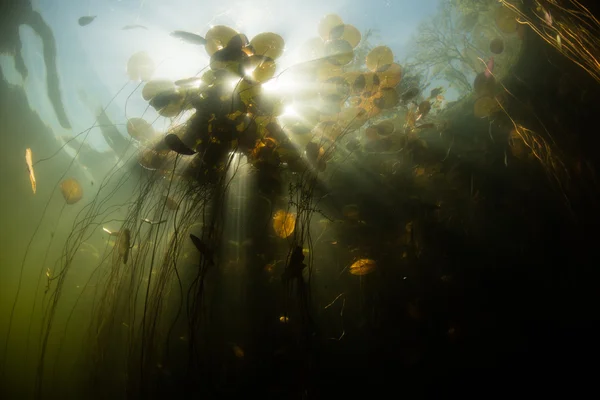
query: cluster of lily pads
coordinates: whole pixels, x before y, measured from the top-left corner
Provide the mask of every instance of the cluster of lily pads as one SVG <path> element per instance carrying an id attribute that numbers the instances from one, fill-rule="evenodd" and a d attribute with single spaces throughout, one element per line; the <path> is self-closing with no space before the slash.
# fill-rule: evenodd
<path id="1" fill-rule="evenodd" d="M 244 34 L 222 25 L 211 27 L 206 34 L 204 46 L 210 58 L 209 68 L 199 76 L 178 81 L 150 80 L 153 63 L 145 53 L 138 53 L 130 59 L 128 69 L 131 78 L 146 81 L 141 95 L 161 116 L 173 118 L 188 110 L 192 115 L 185 123 L 174 126 L 164 135 L 157 138 L 150 124 L 141 118 L 131 118 L 126 126 L 130 135 L 142 143 L 139 161 L 144 168 L 160 170 L 178 154 L 192 157 L 184 176 L 202 180 L 213 180 L 226 168 L 227 156 L 233 152 L 244 154 L 268 186 L 277 186 L 282 168 L 295 172 L 310 170 L 324 171 L 339 138 L 360 128 L 383 110 L 396 107 L 401 99 L 395 88 L 402 80 L 402 67 L 394 62 L 393 52 L 386 46 L 374 47 L 363 62 L 367 70 L 356 70 L 354 50 L 361 41 L 360 32 L 336 15 L 326 15 L 319 24 L 319 37 L 310 40 L 301 48 L 307 61 L 283 71 L 277 71 L 277 60 L 284 52 L 284 39 L 275 33 L 260 33 L 250 40 Z M 292 74 L 300 85 L 290 95 L 265 91 L 264 84 L 280 78 L 283 74 Z M 283 113 L 290 104 L 295 108 L 295 113 Z M 379 129 L 368 131 L 377 137 Z"/>

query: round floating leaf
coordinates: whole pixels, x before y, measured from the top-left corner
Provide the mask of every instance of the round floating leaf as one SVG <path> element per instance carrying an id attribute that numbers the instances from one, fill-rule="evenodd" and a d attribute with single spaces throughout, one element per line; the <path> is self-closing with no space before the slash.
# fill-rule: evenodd
<path id="1" fill-rule="evenodd" d="M 500 38 L 494 38 L 490 43 L 490 51 L 495 54 L 501 54 L 504 50 L 504 41 Z"/>
<path id="2" fill-rule="evenodd" d="M 474 115 L 479 118 L 483 118 L 488 117 L 495 113 L 495 112 L 499 110 L 499 106 L 497 100 L 491 97 L 485 96 L 476 100 L 474 107 Z"/>
<path id="3" fill-rule="evenodd" d="M 127 66 L 127 73 L 130 79 L 134 81 L 149 81 L 154 73 L 155 69 L 155 65 L 153 61 L 147 53 L 143 51 L 136 53 L 132 55 L 128 61 Z"/>
<path id="4" fill-rule="evenodd" d="M 215 71 L 227 71 L 234 74 L 239 75 L 239 71 L 241 63 L 248 57 L 245 52 L 239 49 L 233 48 L 224 48 L 217 51 L 211 56 L 210 63 L 210 68 Z"/>
<path id="5" fill-rule="evenodd" d="M 238 35 L 238 32 L 231 28 L 226 26 L 221 25 L 217 25 L 210 28 L 207 32 L 205 36 L 206 42 L 205 48 L 209 56 L 211 56 L 216 52 L 221 49 L 225 48 L 230 41 L 234 36 Z"/>
<path id="6" fill-rule="evenodd" d="M 388 136 L 392 134 L 394 132 L 395 128 L 393 122 L 389 121 L 383 121 L 373 126 L 376 130 L 379 136 Z"/>
<path id="7" fill-rule="evenodd" d="M 371 127 L 366 128 L 365 133 L 366 137 L 370 140 L 377 140 L 378 138 L 378 134 L 377 129 L 373 126 L 369 126 Z"/>
<path id="8" fill-rule="evenodd" d="M 142 96 L 144 100 L 149 101 L 157 95 L 161 93 L 175 90 L 176 86 L 173 82 L 169 80 L 160 79 L 158 80 L 151 80 L 147 82 L 144 86 L 142 90 Z"/>
<path id="9" fill-rule="evenodd" d="M 366 65 L 368 69 L 374 72 L 383 71 L 387 67 L 394 62 L 393 58 L 393 54 L 390 48 L 386 46 L 379 46 L 374 48 L 370 51 L 366 57 Z"/>
<path id="10" fill-rule="evenodd" d="M 394 88 L 382 88 L 374 97 L 373 102 L 376 107 L 382 109 L 387 109 L 395 107 L 399 101 L 399 96 Z"/>
<path id="11" fill-rule="evenodd" d="M 149 103 L 159 114 L 164 117 L 173 117 L 177 115 L 183 111 L 185 99 L 184 95 L 177 90 L 172 90 L 170 91 L 166 91 L 158 94 L 151 99 Z"/>
<path id="12" fill-rule="evenodd" d="M 141 166 L 146 169 L 151 170 L 155 170 L 161 167 L 166 161 L 166 157 L 164 152 L 159 152 L 151 148 L 143 148 L 140 152 L 138 161 Z"/>
<path id="13" fill-rule="evenodd" d="M 362 38 L 362 36 L 360 32 L 357 28 L 352 25 L 348 24 L 344 25 L 344 31 L 342 35 L 341 39 L 345 40 L 352 45 L 353 48 L 356 48 L 360 42 Z"/>
<path id="14" fill-rule="evenodd" d="M 353 48 L 346 40 L 340 39 L 332 40 L 325 43 L 325 54 L 328 60 L 331 64 L 339 66 L 347 64 L 351 62 L 354 57 Z"/>
<path id="15" fill-rule="evenodd" d="M 347 75 L 347 80 L 351 80 L 351 86 L 353 93 L 361 95 L 365 97 L 371 96 L 371 94 L 379 89 L 380 80 L 377 74 L 371 72 L 361 73 L 363 74 L 353 75 L 356 73 L 351 73 Z"/>
<path id="16" fill-rule="evenodd" d="M 241 49 L 249 45 L 250 43 L 246 35 L 241 33 L 237 34 L 230 39 L 226 46 L 226 47 L 230 48 Z"/>
<path id="17" fill-rule="evenodd" d="M 498 28 L 503 32 L 508 34 L 513 33 L 517 31 L 518 24 L 516 19 L 517 15 L 513 11 L 506 7 L 500 6 L 495 13 L 495 21 Z"/>
<path id="18" fill-rule="evenodd" d="M 283 39 L 280 35 L 270 32 L 265 33 L 261 33 L 257 35 L 250 41 L 250 45 L 254 48 L 254 54 L 268 57 L 274 60 L 278 58 L 283 53 L 285 44 Z"/>
<path id="19" fill-rule="evenodd" d="M 420 92 L 420 89 L 417 87 L 412 87 L 403 92 L 401 96 L 402 101 L 406 102 L 412 99 L 417 96 Z"/>
<path id="20" fill-rule="evenodd" d="M 355 275 L 362 276 L 374 272 L 376 268 L 376 262 L 371 259 L 359 259 L 350 266 L 349 269 L 350 274 Z"/>
<path id="21" fill-rule="evenodd" d="M 325 41 L 330 40 L 330 34 L 331 30 L 339 26 L 343 25 L 343 20 L 338 15 L 334 14 L 329 14 L 322 18 L 318 25 L 318 31 L 321 38 Z"/>
<path id="22" fill-rule="evenodd" d="M 365 79 L 363 75 L 358 71 L 350 71 L 352 72 L 347 72 L 342 75 L 346 80 L 350 86 L 352 93 L 356 94 L 361 92 L 364 88 L 365 84 Z"/>
<path id="23" fill-rule="evenodd" d="M 346 144 L 346 149 L 351 152 L 356 151 L 360 149 L 360 141 L 356 138 L 351 138 Z"/>
<path id="24" fill-rule="evenodd" d="M 296 215 L 292 213 L 289 213 L 283 210 L 278 210 L 275 214 L 273 218 L 273 228 L 277 236 L 281 238 L 287 238 L 293 233 L 295 229 Z"/>
<path id="25" fill-rule="evenodd" d="M 77 203 L 83 196 L 83 190 L 81 186 L 77 180 L 73 178 L 69 178 L 61 182 L 60 187 L 61 192 L 67 204 L 71 205 Z"/>
<path id="26" fill-rule="evenodd" d="M 155 133 L 153 127 L 148 122 L 141 118 L 130 118 L 127 122 L 127 131 L 130 136 L 136 140 L 141 141 L 146 141 L 154 137 Z"/>
<path id="27" fill-rule="evenodd" d="M 361 39 L 361 33 L 357 28 L 352 25 L 346 24 L 342 24 L 344 25 L 339 25 L 331 29 L 329 38 L 332 40 L 339 39 L 346 40 L 354 49 L 360 43 Z"/>
<path id="28" fill-rule="evenodd" d="M 377 73 L 378 79 L 379 77 L 380 87 L 385 88 L 389 87 L 390 88 L 396 87 L 400 82 L 402 78 L 402 67 L 396 63 L 392 63 L 383 71 Z"/>

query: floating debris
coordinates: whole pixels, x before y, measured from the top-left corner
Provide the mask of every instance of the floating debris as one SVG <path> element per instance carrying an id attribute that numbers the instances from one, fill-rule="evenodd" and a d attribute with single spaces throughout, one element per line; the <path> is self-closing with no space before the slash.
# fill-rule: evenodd
<path id="1" fill-rule="evenodd" d="M 175 31 L 174 31 L 170 34 L 171 36 L 182 40 L 189 43 L 199 45 L 204 45 L 207 43 L 206 39 L 201 36 L 198 35 L 190 32 L 177 30 Z"/>
<path id="2" fill-rule="evenodd" d="M 149 29 L 145 26 L 137 24 L 134 24 L 130 25 L 125 25 L 122 29 L 122 30 L 126 30 L 141 29 L 147 30 Z"/>
<path id="3" fill-rule="evenodd" d="M 122 258 L 124 264 L 126 264 L 128 260 L 129 253 L 131 245 L 131 235 L 130 230 L 126 228 L 120 232 L 118 240 L 118 253 L 120 258 Z"/>
<path id="4" fill-rule="evenodd" d="M 109 236 L 119 236 L 120 232 L 118 231 L 112 231 L 105 227 L 102 228 L 104 232 L 108 233 Z"/>
<path id="5" fill-rule="evenodd" d="M 210 265 L 213 265 L 214 263 L 212 255 L 213 253 L 208 247 L 201 239 L 196 236 L 192 234 L 189 234 L 190 238 L 192 242 L 197 249 L 207 260 Z"/>
<path id="6" fill-rule="evenodd" d="M 239 346 L 234 344 L 233 346 L 232 344 L 232 350 L 234 354 L 237 358 L 244 358 L 245 353 L 244 353 L 243 349 Z"/>
<path id="7" fill-rule="evenodd" d="M 83 196 L 83 190 L 81 186 L 78 181 L 74 178 L 70 178 L 63 181 L 60 185 L 60 189 L 65 200 L 67 204 L 71 205 L 77 203 Z"/>
<path id="8" fill-rule="evenodd" d="M 173 134 L 167 134 L 164 139 L 165 143 L 169 148 L 171 150 L 181 155 L 193 155 L 197 153 L 185 145 L 177 135 Z"/>
<path id="9" fill-rule="evenodd" d="M 158 225 L 163 223 L 167 221 L 168 220 L 154 221 L 153 221 L 147 218 L 142 218 L 141 221 L 147 223 L 151 225 Z"/>
<path id="10" fill-rule="evenodd" d="M 78 19 L 78 23 L 80 26 L 84 26 L 88 25 L 94 21 L 96 17 L 97 16 L 83 16 Z"/>
<path id="11" fill-rule="evenodd" d="M 26 149 L 25 157 L 30 179 L 32 190 L 35 195 L 36 191 L 36 186 L 37 188 L 36 181 L 33 167 L 32 158 L 32 152 L 30 148 Z"/>
<path id="12" fill-rule="evenodd" d="M 350 274 L 360 276 L 368 274 L 373 272 L 376 268 L 376 262 L 371 259 L 359 259 L 350 266 L 349 269 Z"/>

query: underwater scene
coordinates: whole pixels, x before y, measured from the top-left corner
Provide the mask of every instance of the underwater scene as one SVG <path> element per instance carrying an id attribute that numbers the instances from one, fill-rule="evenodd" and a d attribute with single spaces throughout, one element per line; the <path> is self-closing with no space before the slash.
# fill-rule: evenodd
<path id="1" fill-rule="evenodd" d="M 600 324 L 599 194 L 600 4 L 592 0 L 232 0 L 208 1 L 176 0 L 4 0 L 0 6 L 1 237 L 0 242 L 0 399 L 217 399 L 256 395 L 271 399 L 329 399 L 350 396 L 439 398 L 443 396 L 558 395 L 562 388 L 570 397 L 594 385 L 593 366 L 600 355 L 597 328 Z"/>

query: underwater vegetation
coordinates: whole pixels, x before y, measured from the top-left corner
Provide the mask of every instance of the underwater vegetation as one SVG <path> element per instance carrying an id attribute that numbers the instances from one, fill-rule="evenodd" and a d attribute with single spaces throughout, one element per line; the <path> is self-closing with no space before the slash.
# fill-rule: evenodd
<path id="1" fill-rule="evenodd" d="M 436 370 L 486 365 L 486 354 L 496 366 L 514 365 L 513 354 L 526 354 L 525 345 L 507 322 L 569 304 L 563 297 L 550 305 L 529 298 L 531 285 L 563 287 L 545 274 L 553 260 L 572 265 L 592 265 L 583 221 L 596 221 L 597 188 L 592 146 L 598 139 L 581 134 L 577 124 L 591 119 L 589 100 L 573 87 L 588 86 L 593 99 L 599 93 L 598 80 L 598 20 L 575 0 L 505 1 L 444 1 L 436 17 L 418 27 L 412 55 L 400 63 L 392 49 L 333 13 L 322 17 L 313 36 L 297 49 L 300 62 L 281 69 L 287 39 L 272 31 L 250 37 L 226 25 L 214 25 L 202 34 L 178 30 L 169 35 L 205 51 L 210 60 L 194 75 L 171 80 L 155 77 L 157 62 L 144 51 L 134 53 L 125 64 L 128 80 L 137 86 L 127 96 L 145 101 L 146 112 L 127 116 L 124 124 L 115 124 L 102 108 L 93 127 L 63 140 L 59 149 L 40 155 L 25 147 L 23 181 L 29 179 L 27 196 L 39 196 L 42 186 L 52 191 L 21 261 L 19 280 L 2 345 L 1 383 L 13 374 L 14 359 L 21 359 L 29 396 L 51 398 L 77 394 L 78 398 L 157 398 L 166 396 L 255 394 L 317 396 L 348 381 L 377 379 L 393 363 L 403 369 L 426 367 Z M 76 156 L 55 183 L 43 180 L 45 164 L 66 148 L 76 151 L 81 163 L 105 155 L 85 144 L 92 130 L 99 128 L 115 159 L 104 176 L 87 184 L 72 169 Z M 17 322 L 16 306 L 25 295 L 20 289 L 27 260 L 34 259 L 37 279 L 25 323 Z M 558 63 L 561 67 L 541 74 L 531 59 Z M 16 335 L 23 337 L 24 357 L 10 343 Z M 50 238 L 36 239 L 41 224 L 50 225 Z M 78 24 L 93 29 L 94 16 L 81 16 Z M 556 112 L 552 95 L 571 101 Z M 122 29 L 148 29 L 141 25 L 128 25 Z M 457 100 L 445 99 L 454 90 Z M 67 223 L 66 235 L 58 227 Z"/>

